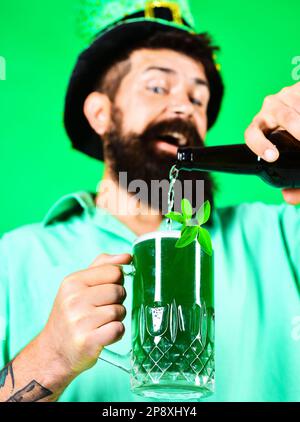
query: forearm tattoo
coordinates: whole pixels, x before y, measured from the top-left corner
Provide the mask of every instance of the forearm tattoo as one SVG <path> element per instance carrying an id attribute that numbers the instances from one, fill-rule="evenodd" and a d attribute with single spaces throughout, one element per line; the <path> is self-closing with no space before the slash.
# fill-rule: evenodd
<path id="1" fill-rule="evenodd" d="M 6 402 L 36 402 L 44 398 L 53 394 L 51 391 L 44 387 L 36 381 L 32 380 L 29 384 L 22 389 L 18 391 L 9 398 Z M 13 368 L 13 362 L 8 363 L 0 372 L 0 391 L 4 387 L 6 383 L 9 376 L 11 380 L 12 393 L 15 387 L 15 380 Z"/>
<path id="2" fill-rule="evenodd" d="M 7 400 L 7 402 L 36 402 L 48 396 L 53 394 L 51 391 L 44 387 L 40 384 L 37 381 L 33 380 L 27 386 L 20 390 Z"/>
<path id="3" fill-rule="evenodd" d="M 6 382 L 8 375 L 10 375 L 12 386 L 12 390 L 14 389 L 15 385 L 15 383 L 12 362 L 9 362 L 0 372 L 0 389 L 3 388 Z"/>

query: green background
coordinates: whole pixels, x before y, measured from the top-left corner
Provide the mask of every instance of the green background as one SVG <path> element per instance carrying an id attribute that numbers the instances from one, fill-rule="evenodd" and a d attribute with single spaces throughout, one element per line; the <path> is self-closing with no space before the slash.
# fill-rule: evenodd
<path id="1" fill-rule="evenodd" d="M 24 224 L 40 221 L 48 209 L 61 195 L 78 190 L 95 190 L 103 171 L 102 164 L 72 150 L 62 124 L 63 103 L 68 78 L 76 57 L 85 44 L 75 29 L 80 1 L 70 0 L 42 2 L 38 0 L 14 1 L 1 0 L 0 13 L 0 55 L 6 59 L 6 81 L 0 80 L 0 182 L 1 205 L 0 233 Z M 244 130 L 261 107 L 264 96 L 275 93 L 285 86 L 295 83 L 292 77 L 292 58 L 300 55 L 299 30 L 300 0 L 279 1 L 275 0 L 243 2 L 239 1 L 195 0 L 190 3 L 198 23 L 198 29 L 210 32 L 223 50 L 218 59 L 221 64 L 226 86 L 226 93 L 222 111 L 216 126 L 211 131 L 208 138 L 208 144 L 235 143 L 243 142 Z M 281 192 L 266 185 L 256 177 L 222 175 L 218 177 L 220 191 L 217 197 L 217 204 L 221 206 L 255 200 L 279 204 L 282 200 Z"/>

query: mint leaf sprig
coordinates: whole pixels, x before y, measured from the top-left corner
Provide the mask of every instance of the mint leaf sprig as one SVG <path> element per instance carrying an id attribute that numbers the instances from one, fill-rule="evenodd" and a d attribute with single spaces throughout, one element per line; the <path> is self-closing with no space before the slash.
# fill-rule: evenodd
<path id="1" fill-rule="evenodd" d="M 201 247 L 208 255 L 212 256 L 212 245 L 210 235 L 208 231 L 201 226 L 207 222 L 210 216 L 211 210 L 210 202 L 207 199 L 201 206 L 196 214 L 196 219 L 199 224 L 193 224 L 191 218 L 192 220 L 192 206 L 188 199 L 183 198 L 181 202 L 181 213 L 177 212 L 170 212 L 164 215 L 166 217 L 182 224 L 181 233 L 181 237 L 177 241 L 175 245 L 176 247 L 180 248 L 184 247 L 193 242 L 196 238 L 199 243 Z"/>

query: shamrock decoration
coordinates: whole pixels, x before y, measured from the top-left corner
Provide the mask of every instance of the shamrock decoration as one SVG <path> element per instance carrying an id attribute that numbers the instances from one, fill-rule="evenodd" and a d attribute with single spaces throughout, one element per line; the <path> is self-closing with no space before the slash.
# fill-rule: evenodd
<path id="1" fill-rule="evenodd" d="M 181 237 L 177 241 L 175 245 L 176 247 L 180 248 L 184 247 L 193 242 L 196 238 L 199 243 L 201 247 L 208 255 L 212 255 L 212 245 L 210 235 L 208 231 L 201 226 L 207 222 L 210 216 L 211 211 L 211 207 L 209 201 L 205 201 L 199 209 L 196 215 L 196 219 L 198 222 L 198 224 L 192 224 L 191 217 L 192 219 L 192 208 L 191 204 L 188 199 L 184 198 L 181 202 L 181 209 L 182 213 L 176 212 L 170 212 L 164 215 L 165 217 L 178 222 L 182 224 L 181 233 Z"/>

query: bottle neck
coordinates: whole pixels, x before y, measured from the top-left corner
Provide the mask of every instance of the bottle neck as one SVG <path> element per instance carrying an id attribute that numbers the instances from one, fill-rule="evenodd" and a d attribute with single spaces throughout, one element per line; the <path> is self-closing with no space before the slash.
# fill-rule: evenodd
<path id="1" fill-rule="evenodd" d="M 178 147 L 176 167 L 181 170 L 195 171 L 211 171 L 232 173 L 239 174 L 258 175 L 263 169 L 263 161 L 244 144 L 238 144 L 236 145 L 230 145 L 206 147 Z"/>

